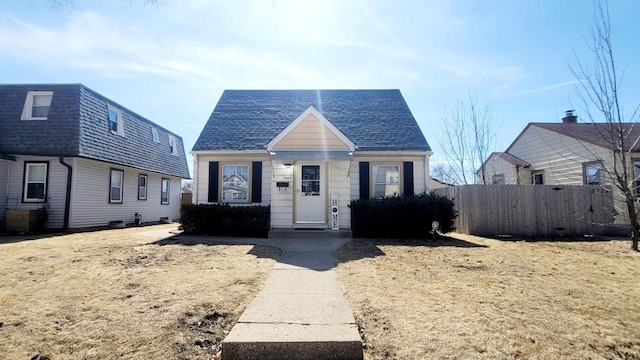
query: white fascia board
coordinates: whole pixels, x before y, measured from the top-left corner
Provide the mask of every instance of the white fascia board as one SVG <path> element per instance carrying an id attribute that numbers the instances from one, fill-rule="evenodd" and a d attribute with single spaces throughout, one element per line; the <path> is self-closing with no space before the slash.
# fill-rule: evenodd
<path id="1" fill-rule="evenodd" d="M 434 153 L 431 151 L 364 151 L 360 152 L 355 150 L 354 157 L 383 156 L 430 156 Z"/>
<path id="2" fill-rule="evenodd" d="M 199 151 L 190 151 L 190 154 L 195 155 L 245 155 L 243 154 L 250 155 L 258 154 L 261 155 L 268 155 L 267 150 L 235 150 L 237 151 L 231 150 L 217 150 L 213 151 L 209 150 L 201 150 Z"/>

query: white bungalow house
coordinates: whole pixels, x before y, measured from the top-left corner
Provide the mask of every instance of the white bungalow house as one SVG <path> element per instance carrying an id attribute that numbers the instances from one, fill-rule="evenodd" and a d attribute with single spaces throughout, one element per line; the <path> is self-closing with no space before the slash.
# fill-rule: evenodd
<path id="1" fill-rule="evenodd" d="M 350 201 L 354 199 L 416 194 L 428 191 L 430 148 L 399 90 L 228 90 L 223 93 L 191 152 L 194 159 L 194 204 L 227 203 L 238 205 L 262 204 L 271 206 L 271 228 L 319 228 L 350 229 Z"/>
<path id="2" fill-rule="evenodd" d="M 88 88 L 80 84 L 42 84 L 38 85 L 0 85 L 0 229 L 6 225 L 7 215 L 41 209 L 47 209 L 48 217 L 45 228 L 60 229 L 105 226 L 114 220 L 132 224 L 137 218 L 142 222 L 158 221 L 162 218 L 178 219 L 180 211 L 181 180 L 189 176 L 182 140 L 179 136 Z"/>

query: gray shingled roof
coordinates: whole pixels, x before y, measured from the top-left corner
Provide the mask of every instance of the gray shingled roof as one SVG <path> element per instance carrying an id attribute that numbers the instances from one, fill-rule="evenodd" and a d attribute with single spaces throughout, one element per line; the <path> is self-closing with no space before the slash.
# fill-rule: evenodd
<path id="1" fill-rule="evenodd" d="M 62 156 L 69 157 L 76 156 L 89 158 L 189 179 L 189 175 L 182 138 L 157 125 L 81 84 L 44 84 L 42 85 L 0 85 L 0 154 L 15 155 Z M 47 120 L 21 121 L 21 115 L 28 91 L 54 91 Z M 119 109 L 123 112 L 125 137 L 110 133 L 107 115 L 107 103 Z M 169 133 L 177 139 L 178 157 L 170 154 L 168 139 Z M 160 142 L 153 142 L 151 135 L 152 126 L 158 130 Z"/>
<path id="2" fill-rule="evenodd" d="M 608 123 L 530 123 L 529 126 L 536 126 L 596 145 L 606 148 L 611 148 L 612 142 L 607 139 L 611 134 L 615 134 L 617 127 L 616 123 L 611 130 Z M 640 151 L 640 144 L 637 139 L 640 139 L 640 124 L 636 123 L 622 123 L 620 129 L 622 129 L 626 144 L 626 151 Z"/>
<path id="3" fill-rule="evenodd" d="M 399 90 L 225 90 L 194 146 L 193 151 L 218 150 L 261 150 L 303 112 L 311 105 L 358 147 L 358 151 L 430 151 L 431 149 Z"/>

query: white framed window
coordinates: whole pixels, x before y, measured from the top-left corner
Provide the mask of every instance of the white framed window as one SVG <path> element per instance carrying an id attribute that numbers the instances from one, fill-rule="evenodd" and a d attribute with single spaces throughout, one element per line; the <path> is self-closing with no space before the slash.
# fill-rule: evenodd
<path id="1" fill-rule="evenodd" d="M 138 183 L 138 200 L 147 200 L 148 179 L 148 176 L 145 174 L 139 174 Z"/>
<path id="2" fill-rule="evenodd" d="M 153 127 L 151 129 L 152 140 L 155 142 L 159 142 L 159 137 L 157 128 Z"/>
<path id="3" fill-rule="evenodd" d="M 166 178 L 162 178 L 161 185 L 161 204 L 165 205 L 169 204 L 170 184 L 170 179 Z"/>
<path id="4" fill-rule="evenodd" d="M 177 144 L 177 140 L 174 136 L 170 135 L 168 135 L 169 142 L 169 146 L 171 155 L 178 156 Z"/>
<path id="5" fill-rule="evenodd" d="M 107 109 L 109 129 L 111 133 L 119 135 L 124 137 L 124 125 L 123 120 L 122 111 L 110 105 L 107 105 Z"/>
<path id="6" fill-rule="evenodd" d="M 48 166 L 48 162 L 24 162 L 24 179 L 23 198 L 23 202 L 46 202 L 47 194 Z"/>
<path id="7" fill-rule="evenodd" d="M 380 198 L 396 196 L 400 194 L 400 165 L 373 165 L 373 198 Z"/>
<path id="8" fill-rule="evenodd" d="M 109 199 L 109 203 L 119 203 L 119 204 L 123 203 L 123 191 L 124 171 L 119 169 L 114 169 L 112 168 L 110 172 L 110 182 Z"/>
<path id="9" fill-rule="evenodd" d="M 583 175 L 584 185 L 602 185 L 602 174 L 603 170 L 602 163 L 598 161 L 594 162 L 583 163 Z"/>
<path id="10" fill-rule="evenodd" d="M 29 91 L 26 98 L 22 113 L 21 120 L 46 120 L 48 117 L 53 94 L 53 91 Z"/>
<path id="11" fill-rule="evenodd" d="M 242 165 L 240 164 L 236 165 L 222 165 L 222 202 L 235 202 L 240 203 L 249 201 L 248 193 L 249 195 L 249 165 Z"/>
<path id="12" fill-rule="evenodd" d="M 504 185 L 505 183 L 505 178 L 504 174 L 496 174 L 492 176 L 492 184 L 497 185 Z"/>
<path id="13" fill-rule="evenodd" d="M 540 185 L 544 184 L 543 170 L 539 170 L 537 171 L 532 171 L 531 174 L 531 184 L 534 185 Z"/>

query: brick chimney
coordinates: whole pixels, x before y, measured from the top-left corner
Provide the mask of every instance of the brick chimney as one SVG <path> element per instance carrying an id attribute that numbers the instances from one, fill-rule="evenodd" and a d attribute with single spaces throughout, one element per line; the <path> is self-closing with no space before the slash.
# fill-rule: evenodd
<path id="1" fill-rule="evenodd" d="M 574 110 L 568 110 L 566 111 L 565 112 L 565 117 L 562 118 L 562 122 L 565 123 L 577 123 L 577 117 Z"/>

